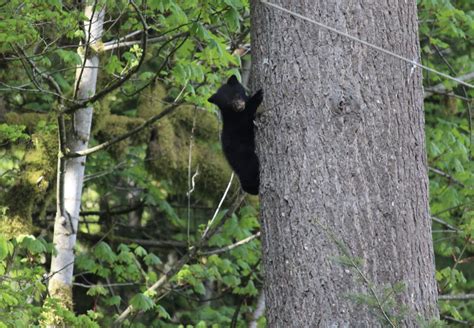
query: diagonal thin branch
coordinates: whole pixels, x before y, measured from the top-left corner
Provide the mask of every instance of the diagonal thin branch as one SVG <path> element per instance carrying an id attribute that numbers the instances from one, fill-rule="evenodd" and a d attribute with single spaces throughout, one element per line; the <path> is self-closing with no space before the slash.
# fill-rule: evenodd
<path id="1" fill-rule="evenodd" d="M 65 158 L 71 158 L 85 156 L 97 152 L 101 150 L 109 147 L 114 144 L 126 139 L 135 134 L 139 132 L 145 128 L 149 126 L 163 117 L 173 112 L 178 106 L 182 104 L 182 102 L 177 102 L 179 103 L 174 103 L 168 107 L 160 113 L 152 117 L 143 123 L 139 126 L 124 134 L 111 139 L 105 142 L 94 147 L 89 148 L 85 150 L 76 152 L 69 152 L 65 154 Z"/>
<path id="2" fill-rule="evenodd" d="M 242 193 L 236 199 L 231 207 L 226 213 L 220 222 L 214 227 L 209 230 L 207 234 L 204 234 L 197 244 L 189 249 L 188 253 L 187 253 L 164 275 L 154 284 L 149 288 L 148 288 L 146 292 L 156 291 L 162 288 L 164 284 L 170 280 L 173 276 L 181 270 L 181 268 L 197 255 L 199 251 L 218 230 L 233 214 L 238 208 L 244 199 L 246 194 Z M 130 304 L 115 321 L 115 324 L 120 324 L 133 312 L 133 308 Z"/>
<path id="3" fill-rule="evenodd" d="M 153 77 L 147 82 L 144 85 L 137 89 L 132 93 L 128 94 L 124 92 L 124 94 L 128 97 L 132 97 L 148 87 L 149 86 L 154 82 L 156 81 L 159 76 L 161 72 L 168 63 L 171 57 L 176 51 L 182 47 L 187 40 L 189 36 L 190 35 L 186 35 L 180 43 L 174 46 L 174 48 L 168 53 L 158 69 L 156 71 Z M 159 53 L 161 53 L 162 49 L 169 43 L 181 37 L 181 33 L 175 36 L 174 36 L 161 45 L 157 51 Z"/>
<path id="4" fill-rule="evenodd" d="M 260 237 L 261 233 L 257 231 L 257 233 L 252 235 L 233 244 L 218 249 L 202 252 L 198 253 L 201 255 L 210 255 L 223 253 L 231 250 L 248 243 L 257 238 Z"/>
<path id="5" fill-rule="evenodd" d="M 428 169 L 432 172 L 441 176 L 464 188 L 465 188 L 465 185 L 461 182 L 453 177 L 447 173 L 436 168 L 430 166 Z"/>
<path id="6" fill-rule="evenodd" d="M 459 231 L 459 229 L 443 220 L 435 216 L 431 216 L 432 221 L 434 221 L 441 224 L 450 229 L 454 231 Z"/>
<path id="7" fill-rule="evenodd" d="M 424 97 L 426 98 L 430 96 L 434 93 L 445 93 L 451 90 L 448 90 L 448 89 L 444 83 L 440 83 L 436 85 L 431 87 L 426 87 Z M 461 81 L 467 81 L 474 80 L 474 71 L 461 76 L 455 78 Z"/>
<path id="8" fill-rule="evenodd" d="M 147 48 L 148 40 L 148 26 L 146 20 L 141 11 L 135 3 L 134 1 L 130 0 L 129 4 L 130 3 L 134 9 L 138 16 L 143 28 L 142 39 L 141 43 L 142 53 L 139 60 L 138 64 L 116 83 L 112 84 L 98 92 L 93 96 L 78 103 L 71 106 L 63 111 L 62 113 L 71 113 L 83 107 L 88 103 L 92 103 L 102 98 L 125 83 L 128 80 L 140 69 L 144 61 Z"/>
<path id="9" fill-rule="evenodd" d="M 20 59 L 23 59 L 27 62 L 31 69 L 33 73 L 35 72 L 49 84 L 57 92 L 48 92 L 52 94 L 57 97 L 60 102 L 66 101 L 70 102 L 70 100 L 62 96 L 62 90 L 58 84 L 51 75 L 41 71 L 36 65 L 33 61 L 26 53 L 24 49 L 21 46 L 17 45 L 14 48 L 16 52 L 21 53 Z M 48 90 L 43 90 L 34 76 L 30 76 L 31 81 L 35 85 L 37 89 L 43 92 L 47 92 Z M 29 71 L 25 68 L 25 72 L 29 73 Z"/>

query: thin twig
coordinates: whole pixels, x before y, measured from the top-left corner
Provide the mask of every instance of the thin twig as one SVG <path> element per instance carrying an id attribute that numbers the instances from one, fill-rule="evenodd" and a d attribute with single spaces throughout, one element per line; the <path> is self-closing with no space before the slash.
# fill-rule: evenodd
<path id="1" fill-rule="evenodd" d="M 260 237 L 261 232 L 257 232 L 257 233 L 250 236 L 235 243 L 218 249 L 202 252 L 200 252 L 200 255 L 206 255 L 206 256 L 210 255 L 223 253 L 231 250 L 248 243 L 259 237 Z"/>
<path id="2" fill-rule="evenodd" d="M 439 294 L 438 299 L 443 300 L 470 300 L 474 299 L 474 293 L 469 293 L 471 294 L 466 294 L 448 295 L 440 295 Z"/>
<path id="3" fill-rule="evenodd" d="M 199 168 L 196 169 L 196 173 L 191 177 L 192 167 L 192 150 L 193 146 L 194 136 L 196 121 L 197 107 L 195 107 L 194 112 L 193 119 L 193 123 L 189 140 L 188 159 L 188 190 L 186 194 L 187 198 L 187 241 L 189 245 L 190 239 L 190 233 L 191 211 L 191 195 L 194 190 L 194 179 L 198 174 Z"/>
<path id="4" fill-rule="evenodd" d="M 127 97 L 133 97 L 149 86 L 154 82 L 155 82 L 163 69 L 168 63 L 168 62 L 171 57 L 178 49 L 182 47 L 187 40 L 188 36 L 185 36 L 178 45 L 175 45 L 173 49 L 169 52 L 163 61 L 160 66 L 156 71 L 153 77 L 141 87 L 135 90 L 131 93 L 130 94 L 123 92 Z M 162 53 L 161 52 L 167 44 L 177 39 L 182 36 L 174 36 L 171 38 L 163 44 L 161 45 L 157 51 L 158 54 Z"/>
<path id="5" fill-rule="evenodd" d="M 329 228 L 323 225 L 318 219 L 314 219 L 318 226 L 320 226 L 327 235 L 334 243 L 339 250 L 350 262 L 351 266 L 355 269 L 364 282 L 366 286 L 369 290 L 371 294 L 374 298 L 376 302 L 377 307 L 382 314 L 384 318 L 387 322 L 392 328 L 396 328 L 396 325 L 392 321 L 383 307 L 383 304 L 373 287 L 373 285 L 359 267 L 359 266 L 354 260 L 351 254 L 344 241 L 339 239 L 334 234 Z"/>
<path id="6" fill-rule="evenodd" d="M 438 169 L 433 167 L 429 167 L 429 171 L 430 171 L 439 175 L 455 183 L 464 188 L 465 188 L 465 185 L 461 182 L 450 175 Z"/>
<path id="7" fill-rule="evenodd" d="M 217 231 L 238 208 L 242 202 L 245 197 L 244 192 L 237 197 L 235 201 L 231 207 L 226 213 L 218 225 L 209 230 L 207 234 L 203 235 L 200 240 L 195 246 L 191 247 L 187 253 L 177 262 L 172 266 L 168 272 L 164 275 L 154 284 L 149 288 L 148 288 L 146 292 L 156 292 L 162 288 L 169 280 L 172 277 L 181 270 L 181 268 L 197 255 L 199 250 L 208 242 L 209 238 L 213 236 Z M 120 324 L 131 314 L 133 310 L 133 306 L 129 305 L 115 321 L 115 324 Z"/>
<path id="8" fill-rule="evenodd" d="M 444 83 L 440 83 L 438 84 L 430 87 L 426 87 L 424 97 L 426 98 L 430 96 L 434 93 L 445 93 L 449 91 L 445 84 Z M 470 72 L 461 76 L 458 76 L 457 79 L 463 81 L 469 81 L 474 79 L 474 72 Z M 472 102 L 472 99 L 467 98 L 467 100 L 471 100 Z M 449 93 L 446 95 L 450 95 Z"/>
<path id="9" fill-rule="evenodd" d="M 138 64 L 128 72 L 125 76 L 115 83 L 106 87 L 91 97 L 69 107 L 62 112 L 65 113 L 71 113 L 85 106 L 89 103 L 92 103 L 102 98 L 114 90 L 118 88 L 131 78 L 141 67 L 144 61 L 147 48 L 148 36 L 148 26 L 144 17 L 142 13 L 135 3 L 135 2 L 130 0 L 129 4 L 130 3 L 136 12 L 143 27 L 142 40 L 141 44 L 142 52 Z"/>
<path id="10" fill-rule="evenodd" d="M 91 289 L 89 288 L 102 287 L 106 288 L 110 287 L 114 287 L 131 286 L 138 285 L 138 284 L 133 282 L 125 283 L 117 283 L 99 284 L 86 284 L 75 282 L 73 282 L 73 285 L 81 287 Z"/>
<path id="11" fill-rule="evenodd" d="M 441 224 L 455 232 L 459 231 L 459 229 L 452 225 L 448 223 L 442 219 L 439 218 L 434 216 L 431 216 L 431 219 L 436 222 Z"/>
<path id="12" fill-rule="evenodd" d="M 92 154 L 101 150 L 109 147 L 114 144 L 126 139 L 135 134 L 167 115 L 173 112 L 178 106 L 183 103 L 179 102 L 173 104 L 169 106 L 164 110 L 160 113 L 154 116 L 147 120 L 139 126 L 124 134 L 113 138 L 103 143 L 98 145 L 81 151 L 75 152 L 68 152 L 66 155 L 67 158 L 71 158 L 84 156 Z"/>
<path id="13" fill-rule="evenodd" d="M 202 235 L 202 238 L 206 238 L 205 237 L 211 228 L 212 225 L 217 217 L 217 216 L 224 201 L 230 188 L 234 177 L 234 173 L 232 171 L 232 173 L 227 186 L 223 195 L 215 211 L 213 216 L 206 226 L 205 230 Z"/>

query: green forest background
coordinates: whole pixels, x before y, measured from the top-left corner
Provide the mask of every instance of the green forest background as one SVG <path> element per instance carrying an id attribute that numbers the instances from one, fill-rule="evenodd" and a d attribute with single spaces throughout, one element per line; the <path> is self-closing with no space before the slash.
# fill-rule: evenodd
<path id="1" fill-rule="evenodd" d="M 176 99 L 183 101 L 177 109 L 137 134 L 87 158 L 75 268 L 74 311 L 64 309 L 47 295 L 47 276 L 53 247 L 51 242 L 56 206 L 56 172 L 58 155 L 57 98 L 37 76 L 43 74 L 51 76 L 65 95 L 73 95 L 76 65 L 81 64 L 76 48 L 83 34 L 80 22 L 84 20 L 83 9 L 73 1 L 14 1 L 0 2 L 0 327 L 27 327 L 55 323 L 58 314 L 65 326 L 106 327 L 131 303 L 136 311 L 126 322 L 133 327 L 245 327 L 252 318 L 262 287 L 258 211 L 258 197 L 247 196 L 244 203 L 158 292 L 145 291 L 174 265 L 201 236 L 206 225 L 216 210 L 232 173 L 222 154 L 219 138 L 220 122 L 215 108 L 205 101 L 227 76 L 240 74 L 250 59 L 249 4 L 247 0 L 163 0 L 135 1 L 147 19 L 149 43 L 145 53 L 137 37 L 134 45 L 107 50 L 108 42 L 141 29 L 140 17 L 131 9 L 128 1 L 107 1 L 105 32 L 100 45 L 92 50 L 100 54 L 99 90 L 106 88 L 113 80 L 137 67 L 142 56 L 144 60 L 137 73 L 121 86 L 95 102 L 91 146 L 99 144 L 139 126 Z M 474 178 L 472 123 L 472 89 L 458 86 L 431 73 L 424 72 L 426 133 L 430 186 L 430 199 L 441 317 L 445 325 L 456 327 L 474 326 Z M 420 38 L 423 64 L 453 76 L 474 79 L 474 3 L 470 0 L 418 0 L 418 11 Z M 217 220 L 223 216 L 239 192 L 238 179 L 233 179 L 230 191 L 219 212 Z M 265 327 L 265 317 L 260 317 L 257 325 Z"/>

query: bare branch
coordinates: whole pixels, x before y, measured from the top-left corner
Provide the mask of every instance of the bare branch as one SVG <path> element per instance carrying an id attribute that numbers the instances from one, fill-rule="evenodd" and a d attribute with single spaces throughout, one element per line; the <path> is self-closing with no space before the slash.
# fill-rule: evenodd
<path id="1" fill-rule="evenodd" d="M 199 242 L 195 246 L 191 247 L 187 253 L 177 262 L 171 268 L 168 272 L 164 275 L 154 284 L 149 288 L 148 288 L 146 292 L 156 291 L 162 288 L 165 283 L 169 281 L 170 278 L 180 271 L 182 267 L 186 264 L 198 254 L 198 252 L 217 231 L 231 216 L 238 208 L 242 202 L 245 197 L 245 194 L 241 193 L 219 223 L 214 227 L 209 230 L 207 234 L 203 235 Z M 115 324 L 119 324 L 123 322 L 131 313 L 133 311 L 133 307 L 130 304 L 115 321 Z"/>
<path id="2" fill-rule="evenodd" d="M 441 224 L 454 231 L 459 231 L 459 229 L 452 225 L 451 225 L 445 221 L 437 217 L 433 216 L 431 216 L 431 219 L 436 222 Z"/>
<path id="3" fill-rule="evenodd" d="M 202 239 L 203 237 L 204 239 L 209 232 L 213 224 L 216 219 L 222 205 L 225 199 L 227 194 L 230 189 L 234 176 L 234 172 L 232 172 L 232 173 L 227 186 L 223 195 L 215 211 L 213 216 L 209 222 L 208 223 L 202 235 Z"/>
<path id="4" fill-rule="evenodd" d="M 117 283 L 99 284 L 86 284 L 74 282 L 73 285 L 81 287 L 91 289 L 89 288 L 102 287 L 106 288 L 111 287 L 115 287 L 130 286 L 139 285 L 136 283 L 131 282 L 127 283 Z"/>
<path id="5" fill-rule="evenodd" d="M 202 255 L 210 255 L 223 253 L 231 250 L 248 243 L 257 238 L 260 237 L 261 232 L 257 232 L 257 233 L 239 241 L 233 244 L 218 249 L 202 252 L 199 253 Z"/>
<path id="6" fill-rule="evenodd" d="M 98 92 L 93 96 L 89 98 L 84 100 L 77 104 L 71 106 L 67 109 L 62 112 L 65 113 L 71 113 L 85 106 L 89 103 L 92 103 L 102 98 L 125 83 L 128 80 L 139 70 L 142 65 L 144 61 L 147 48 L 148 38 L 148 26 L 144 17 L 142 13 L 133 0 L 128 3 L 130 3 L 136 12 L 143 27 L 142 40 L 141 42 L 142 54 L 137 65 L 132 69 L 127 74 L 114 84 L 110 85 L 99 92 Z"/>
<path id="7" fill-rule="evenodd" d="M 139 34 L 143 32 L 143 30 L 139 31 L 135 31 L 122 38 L 104 43 L 102 49 L 103 51 L 107 51 L 119 48 L 124 47 L 132 46 L 140 43 L 141 42 L 136 40 L 124 42 L 121 42 L 135 35 Z M 166 35 L 192 23 L 187 23 L 178 26 L 167 31 L 158 36 L 148 39 L 148 44 L 156 43 L 169 40 Z M 176 37 L 183 37 L 189 35 L 188 31 L 177 34 L 176 33 Z"/>
<path id="8" fill-rule="evenodd" d="M 160 113 L 152 117 L 143 123 L 139 126 L 124 134 L 116 137 L 99 145 L 90 148 L 82 151 L 74 152 L 68 152 L 64 157 L 71 158 L 85 156 L 97 152 L 101 150 L 109 147 L 114 144 L 126 139 L 135 134 L 139 132 L 145 128 L 149 126 L 163 117 L 173 112 L 178 106 L 182 104 L 182 102 L 178 102 L 173 104 L 169 106 L 164 110 Z"/>
<path id="9" fill-rule="evenodd" d="M 425 92 L 424 97 L 426 98 L 430 96 L 434 93 L 445 93 L 449 91 L 447 87 L 442 83 L 440 83 L 432 87 L 429 87 L 425 88 Z M 474 72 L 471 72 L 461 76 L 455 78 L 461 81 L 467 81 L 474 80 Z"/>
<path id="10" fill-rule="evenodd" d="M 134 211 L 140 209 L 145 206 L 144 202 L 140 201 L 139 203 L 134 206 L 119 210 L 101 211 L 82 211 L 80 212 L 80 216 L 98 216 L 106 214 L 111 215 L 116 215 L 127 214 Z"/>
<path id="11" fill-rule="evenodd" d="M 429 167 L 429 171 L 430 171 L 439 175 L 443 177 L 448 179 L 450 181 L 456 184 L 457 184 L 462 187 L 465 188 L 465 185 L 461 182 L 458 180 L 454 178 L 450 175 L 438 169 L 433 167 Z"/>
<path id="12" fill-rule="evenodd" d="M 84 240 L 88 240 L 92 242 L 96 242 L 99 240 L 107 240 L 111 242 L 122 243 L 135 243 L 142 246 L 154 247 L 165 248 L 183 248 L 187 247 L 187 243 L 183 241 L 169 240 L 159 240 L 145 239 L 131 238 L 121 237 L 113 235 L 107 234 L 90 234 L 79 232 L 79 237 Z"/>
<path id="13" fill-rule="evenodd" d="M 470 300 L 474 299 L 474 293 L 469 293 L 471 294 L 466 294 L 448 295 L 440 295 L 439 294 L 438 299 L 443 300 Z"/>

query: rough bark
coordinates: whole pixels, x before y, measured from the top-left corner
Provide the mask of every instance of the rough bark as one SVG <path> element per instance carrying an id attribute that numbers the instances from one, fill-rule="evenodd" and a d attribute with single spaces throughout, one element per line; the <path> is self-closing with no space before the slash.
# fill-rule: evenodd
<path id="1" fill-rule="evenodd" d="M 58 174 L 58 213 L 55 221 L 53 242 L 57 251 L 56 255 L 52 258 L 50 279 L 48 287 L 50 295 L 59 299 L 66 307 L 72 307 L 72 286 L 74 263 L 74 249 L 76 242 L 86 157 L 78 157 L 67 159 L 60 159 Z M 85 39 L 89 45 L 79 48 L 78 52 L 83 60 L 83 65 L 78 67 L 76 72 L 77 100 L 86 100 L 95 94 L 99 62 L 99 58 L 94 46 L 99 42 L 103 32 L 104 8 L 89 6 L 85 7 L 85 14 L 88 20 L 84 22 Z M 81 151 L 87 149 L 90 134 L 93 110 L 92 105 L 73 112 L 74 117 L 66 126 L 66 147 L 72 152 Z M 86 47 L 90 49 L 85 52 Z"/>
<path id="2" fill-rule="evenodd" d="M 376 327 L 382 325 L 418 326 L 415 319 L 418 315 L 427 320 L 437 317 L 436 290 L 428 199 L 427 165 L 424 144 L 423 94 L 420 71 L 398 60 L 265 5 L 256 0 L 252 4 L 252 71 L 254 89 L 263 88 L 265 92 L 263 112 L 257 122 L 257 151 L 260 159 L 262 239 L 267 321 L 269 327 Z M 393 1 L 360 0 L 344 1 L 307 0 L 281 1 L 272 2 L 411 59 L 420 61 L 415 0 Z M 390 306 L 382 293 L 383 288 L 393 286 L 400 281 L 405 285 L 405 290 L 391 294 L 397 303 Z M 382 306 L 358 303 L 353 298 L 364 295 L 375 301 L 374 292 Z M 399 323 L 394 316 L 400 309 L 400 304 L 409 308 Z"/>

